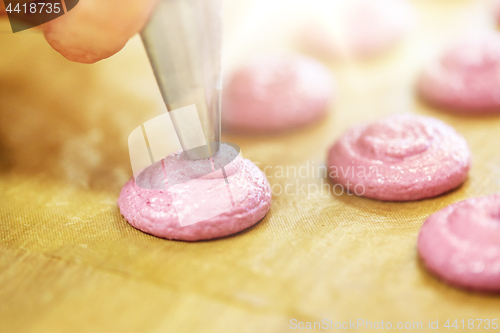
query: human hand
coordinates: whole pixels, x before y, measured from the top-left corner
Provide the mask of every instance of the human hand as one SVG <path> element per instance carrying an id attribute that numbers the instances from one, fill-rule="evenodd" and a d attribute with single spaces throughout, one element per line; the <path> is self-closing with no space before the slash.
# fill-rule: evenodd
<path id="1" fill-rule="evenodd" d="M 133 35 L 141 30 L 147 22 L 157 0 L 80 0 L 72 10 L 61 16 L 40 26 L 48 43 L 58 52 L 71 61 L 83 63 L 93 63 L 111 56 L 121 50 Z M 1 8 L 0 15 L 5 14 L 5 9 Z"/>

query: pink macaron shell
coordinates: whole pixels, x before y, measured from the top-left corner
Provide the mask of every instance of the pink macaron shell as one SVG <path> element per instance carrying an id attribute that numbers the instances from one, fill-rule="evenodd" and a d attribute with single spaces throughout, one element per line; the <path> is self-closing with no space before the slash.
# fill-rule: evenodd
<path id="1" fill-rule="evenodd" d="M 375 56 L 389 49 L 400 42 L 414 28 L 416 21 L 416 13 L 411 3 L 405 0 L 350 0 L 337 8 L 331 8 L 337 12 L 329 15 L 326 20 L 319 17 L 304 24 L 298 34 L 299 42 L 306 51 L 322 59 L 349 58 L 366 58 Z"/>
<path id="2" fill-rule="evenodd" d="M 352 193 L 375 199 L 386 201 L 403 201 L 416 200 L 433 197 L 456 188 L 465 181 L 470 165 L 470 151 L 464 138 L 448 125 L 434 118 L 408 114 L 391 116 L 375 122 L 355 127 L 343 135 L 331 148 L 328 155 L 329 175 L 333 182 L 340 184 Z"/>
<path id="3" fill-rule="evenodd" d="M 316 122 L 326 116 L 328 107 L 334 96 L 335 88 L 333 79 L 329 70 L 316 60 L 298 55 L 271 55 L 269 56 L 262 56 L 253 60 L 233 73 L 224 89 L 222 119 L 224 128 L 231 131 L 258 132 L 265 132 L 270 133 L 298 128 Z"/>
<path id="4" fill-rule="evenodd" d="M 500 292 L 500 195 L 492 195 L 492 196 L 468 199 L 451 205 L 432 215 L 425 221 L 418 238 L 418 253 L 427 269 L 447 282 L 453 285 L 469 289 L 488 292 Z"/>
<path id="5" fill-rule="evenodd" d="M 118 201 L 119 210 L 129 224 L 142 231 L 163 238 L 189 241 L 206 240 L 231 235 L 248 228 L 262 219 L 268 212 L 271 202 L 271 192 L 269 183 L 262 171 L 250 161 L 240 157 L 231 164 L 238 166 L 238 170 L 231 170 L 227 176 L 228 184 L 232 185 L 237 184 L 238 186 L 232 187 L 234 199 L 240 194 L 233 191 L 244 192 L 244 199 L 232 208 L 218 215 L 194 224 L 184 226 L 180 225 L 176 209 L 173 204 L 173 197 L 168 189 L 148 189 L 137 186 L 133 179 L 126 183 L 122 189 Z M 181 199 L 182 207 L 176 206 L 195 215 L 197 215 L 197 205 L 202 201 L 211 208 L 215 209 L 221 204 L 216 194 L 228 186 L 222 180 L 211 177 L 199 177 L 181 185 L 187 190 Z M 162 174 L 161 163 L 153 165 L 153 168 L 158 168 L 159 172 L 151 172 L 151 179 L 155 178 L 157 174 Z M 174 172 L 178 165 L 170 165 L 166 172 Z M 183 172 L 183 176 L 190 172 Z M 181 169 L 186 170 L 185 165 Z"/>
<path id="6" fill-rule="evenodd" d="M 374 55 L 389 48 L 398 42 L 407 34 L 411 31 L 415 23 L 416 19 L 415 11 L 409 2 L 405 0 L 355 0 L 351 5 L 345 17 L 345 41 L 347 46 L 347 50 L 354 55 L 365 57 Z"/>
<path id="7" fill-rule="evenodd" d="M 483 33 L 462 39 L 449 49 L 436 61 L 429 64 L 421 75 L 418 85 L 419 92 L 424 99 L 432 104 L 442 108 L 465 114 L 483 114 L 500 113 L 500 34 L 494 33 Z"/>

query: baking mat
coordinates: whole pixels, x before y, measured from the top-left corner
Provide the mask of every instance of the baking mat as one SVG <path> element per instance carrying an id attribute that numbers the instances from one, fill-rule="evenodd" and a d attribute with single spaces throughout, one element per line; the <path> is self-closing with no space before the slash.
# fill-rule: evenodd
<path id="1" fill-rule="evenodd" d="M 139 38 L 132 39 L 122 52 L 93 66 L 67 62 L 44 42 L 42 34 L 31 30 L 13 35 L 6 19 L 0 23 L 0 332 L 289 332 L 292 318 L 302 322 L 327 320 L 334 323 L 361 319 L 373 322 L 423 322 L 423 329 L 438 319 L 441 329 L 446 320 L 493 319 L 500 315 L 500 298 L 452 289 L 427 273 L 417 259 L 415 245 L 420 226 L 427 216 L 456 201 L 500 191 L 500 117 L 467 117 L 450 115 L 423 104 L 414 95 L 413 87 L 421 66 L 452 37 L 467 29 L 492 26 L 488 1 L 422 0 L 414 2 L 419 15 L 419 26 L 401 45 L 370 61 L 331 60 L 326 63 L 335 75 L 339 89 L 338 98 L 325 121 L 297 131 L 273 136 L 224 135 L 223 140 L 239 144 L 244 155 L 265 170 L 274 191 L 271 210 L 259 224 L 230 238 L 194 243 L 162 240 L 131 228 L 121 216 L 115 203 L 121 187 L 131 176 L 126 137 L 138 125 L 164 111 L 161 98 Z M 473 165 L 465 185 L 452 192 L 433 199 L 402 203 L 381 202 L 329 191 L 322 173 L 328 146 L 352 125 L 402 111 L 430 115 L 449 123 L 465 136 L 472 151 Z M 226 1 L 226 66 L 230 68 L 252 53 L 294 49 L 299 2 Z"/>

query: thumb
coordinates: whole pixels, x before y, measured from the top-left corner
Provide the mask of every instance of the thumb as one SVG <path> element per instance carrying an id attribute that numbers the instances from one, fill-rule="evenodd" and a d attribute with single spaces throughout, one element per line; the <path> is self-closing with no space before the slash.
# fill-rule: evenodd
<path id="1" fill-rule="evenodd" d="M 130 38 L 144 27 L 152 11 L 157 0 L 80 0 L 74 8 L 63 16 L 46 23 L 42 27 L 46 40 L 55 50 L 70 60 L 83 63 L 92 63 L 111 56 L 122 49 Z"/>

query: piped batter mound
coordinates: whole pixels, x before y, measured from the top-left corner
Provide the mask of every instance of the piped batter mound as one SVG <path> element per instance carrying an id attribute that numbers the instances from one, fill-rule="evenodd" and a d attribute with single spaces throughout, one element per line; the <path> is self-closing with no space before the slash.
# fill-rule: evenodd
<path id="1" fill-rule="evenodd" d="M 355 127 L 343 135 L 331 148 L 328 155 L 329 175 L 333 182 L 340 184 L 346 189 L 355 194 L 384 201 L 402 201 L 417 200 L 436 196 L 456 188 L 465 181 L 470 165 L 470 151 L 464 138 L 448 125 L 434 118 L 415 115 L 406 114 L 387 117 L 379 121 Z"/>
<path id="2" fill-rule="evenodd" d="M 391 47 L 400 41 L 406 35 L 410 32 L 415 24 L 416 18 L 415 12 L 410 3 L 405 0 L 380 0 L 376 1 L 366 0 L 357 0 L 351 4 L 350 9 L 346 15 L 345 22 L 345 42 L 348 48 L 354 55 L 363 56 L 368 56 L 376 54 Z"/>
<path id="3" fill-rule="evenodd" d="M 326 116 L 328 107 L 335 95 L 334 81 L 328 69 L 316 60 L 298 55 L 270 55 L 257 58 L 235 71 L 230 78 L 224 90 L 224 98 L 222 118 L 223 126 L 230 131 L 259 132 L 269 132 L 282 131 L 296 128 L 313 123 Z"/>
<path id="4" fill-rule="evenodd" d="M 462 113 L 477 114 L 500 113 L 500 56 L 500 34 L 491 32 L 464 38 L 449 49 L 437 60 L 428 65 L 421 77 L 419 83 L 419 90 L 423 99 L 436 106 Z"/>
<path id="5" fill-rule="evenodd" d="M 346 5 L 330 8 L 334 13 L 328 12 L 328 16 L 322 19 L 319 17 L 305 26 L 299 36 L 304 47 L 309 51 L 322 58 L 333 58 L 346 57 L 365 58 L 378 55 L 399 43 L 415 26 L 416 18 L 415 10 L 407 0 L 350 0 L 343 3 Z M 319 15 L 324 16 L 325 12 Z"/>
<path id="6" fill-rule="evenodd" d="M 465 288 L 488 292 L 500 292 L 500 194 L 491 196 L 469 199 L 449 206 L 430 216 L 425 222 L 420 232 L 418 240 L 418 252 L 427 269 L 450 284 Z"/>
<path id="7" fill-rule="evenodd" d="M 134 178 L 126 183 L 122 189 L 118 201 L 119 210 L 129 224 L 142 231 L 163 238 L 189 241 L 206 240 L 230 235 L 246 229 L 260 221 L 267 213 L 271 204 L 271 192 L 269 183 L 263 172 L 254 164 L 240 155 L 227 165 L 217 155 L 232 155 L 228 146 L 222 145 L 220 151 L 213 159 L 192 161 L 187 159 L 182 153 L 175 153 L 152 165 L 137 177 L 138 186 Z M 225 180 L 221 169 L 210 172 L 219 163 L 224 166 Z"/>

